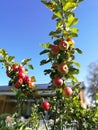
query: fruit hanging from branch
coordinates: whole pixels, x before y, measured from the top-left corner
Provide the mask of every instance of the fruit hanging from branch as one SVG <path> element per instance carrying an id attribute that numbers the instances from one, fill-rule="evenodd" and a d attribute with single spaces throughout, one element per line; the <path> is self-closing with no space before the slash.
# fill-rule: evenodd
<path id="1" fill-rule="evenodd" d="M 57 68 L 58 72 L 62 74 L 66 74 L 68 71 L 68 67 L 66 63 L 67 62 L 63 62 L 57 65 L 59 66 Z"/>
<path id="2" fill-rule="evenodd" d="M 60 50 L 64 51 L 68 49 L 69 47 L 69 43 L 65 40 L 61 40 L 59 44 L 59 46 Z"/>
<path id="3" fill-rule="evenodd" d="M 53 85 L 59 87 L 61 87 L 63 85 L 63 81 L 62 78 L 58 77 L 55 77 L 53 80 Z"/>
<path id="4" fill-rule="evenodd" d="M 43 101 L 42 104 L 42 108 L 46 111 L 48 111 L 50 108 L 50 103 L 46 101 Z"/>
<path id="5" fill-rule="evenodd" d="M 55 116 L 50 118 L 54 121 L 54 123 L 51 127 L 52 130 L 56 130 L 63 129 L 64 123 L 64 113 L 63 115 L 61 114 L 65 112 L 65 108 L 62 106 L 67 106 L 69 105 L 65 103 L 66 98 L 72 98 L 70 97 L 74 94 L 72 90 L 74 90 L 71 88 L 80 83 L 76 77 L 79 72 L 79 69 L 80 65 L 75 60 L 75 53 L 82 53 L 82 52 L 79 48 L 75 48 L 75 44 L 74 37 L 77 37 L 78 35 L 78 28 L 77 28 L 74 26 L 78 23 L 78 19 L 75 16 L 75 15 L 74 11 L 81 1 L 82 0 L 42 0 L 43 5 L 44 4 L 53 12 L 52 19 L 56 21 L 56 28 L 55 30 L 50 32 L 49 35 L 52 39 L 52 42 L 48 42 L 45 44 L 41 44 L 45 49 L 39 54 L 45 54 L 49 57 L 40 62 L 42 66 L 43 65 L 49 63 L 51 63 L 51 67 L 49 69 L 45 70 L 44 69 L 45 76 L 47 73 L 50 77 L 51 89 L 57 93 L 54 96 L 54 97 L 48 99 L 51 105 L 50 112 Z M 70 82 L 70 87 L 68 86 L 68 82 Z"/>
<path id="6" fill-rule="evenodd" d="M 71 96 L 73 92 L 72 91 L 71 87 L 66 86 L 63 91 L 63 93 L 67 96 Z"/>

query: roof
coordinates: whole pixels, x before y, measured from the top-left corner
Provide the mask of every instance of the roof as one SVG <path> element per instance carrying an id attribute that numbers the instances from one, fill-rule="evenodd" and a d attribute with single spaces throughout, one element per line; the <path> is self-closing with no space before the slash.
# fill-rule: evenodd
<path id="1" fill-rule="evenodd" d="M 36 84 L 37 88 L 35 88 L 39 90 L 42 89 L 40 90 L 44 89 L 48 89 L 50 87 L 51 89 L 51 84 L 47 83 L 43 84 Z M 11 86 L 0 86 L 0 91 L 10 91 L 12 87 L 13 88 L 12 86 Z M 85 87 L 85 86 L 84 82 L 81 82 L 81 87 Z M 72 86 L 70 82 L 68 82 L 67 85 L 71 87 Z"/>

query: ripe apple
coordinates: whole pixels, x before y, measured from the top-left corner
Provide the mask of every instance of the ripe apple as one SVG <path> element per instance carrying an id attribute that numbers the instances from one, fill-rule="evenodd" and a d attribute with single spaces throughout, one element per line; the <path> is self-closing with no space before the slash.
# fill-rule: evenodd
<path id="1" fill-rule="evenodd" d="M 63 93 L 67 95 L 68 96 L 72 95 L 72 93 L 73 93 L 71 88 L 67 86 L 68 87 L 64 88 Z"/>
<path id="2" fill-rule="evenodd" d="M 42 103 L 42 108 L 47 111 L 50 109 L 50 103 L 46 101 L 45 101 L 43 102 Z"/>
<path id="3" fill-rule="evenodd" d="M 57 45 L 52 45 L 51 48 L 51 53 L 54 54 L 58 54 L 59 50 L 59 46 Z"/>
<path id="4" fill-rule="evenodd" d="M 23 81 L 22 77 L 21 79 L 20 77 L 17 81 L 17 84 L 18 82 L 21 86 L 23 82 Z"/>
<path id="5" fill-rule="evenodd" d="M 12 67 L 12 68 L 14 71 L 18 71 L 18 67 L 20 66 L 14 64 Z"/>
<path id="6" fill-rule="evenodd" d="M 64 51 L 68 49 L 69 47 L 69 43 L 65 40 L 61 40 L 59 44 L 59 46 L 60 50 Z"/>
<path id="7" fill-rule="evenodd" d="M 27 83 L 31 82 L 31 77 L 27 75 L 24 77 L 24 82 Z"/>
<path id="8" fill-rule="evenodd" d="M 57 65 L 59 66 L 57 68 L 59 73 L 60 72 L 62 74 L 64 74 L 68 72 L 68 67 L 65 62 L 63 62 Z"/>
<path id="9" fill-rule="evenodd" d="M 53 85 L 56 86 L 60 86 L 60 88 L 63 84 L 63 82 L 62 78 L 57 77 L 53 79 Z"/>
<path id="10" fill-rule="evenodd" d="M 25 69 L 23 65 L 19 65 L 18 70 L 20 72 L 25 72 Z"/>
<path id="11" fill-rule="evenodd" d="M 20 78 L 24 79 L 25 77 L 25 76 L 24 72 L 20 71 L 18 73 L 18 78 Z"/>
<path id="12" fill-rule="evenodd" d="M 19 89 L 20 85 L 17 81 L 14 85 L 15 88 L 18 89 Z"/>
<path id="13" fill-rule="evenodd" d="M 14 85 L 15 88 L 19 89 L 19 88 L 23 83 L 23 79 L 21 78 L 19 78 Z"/>

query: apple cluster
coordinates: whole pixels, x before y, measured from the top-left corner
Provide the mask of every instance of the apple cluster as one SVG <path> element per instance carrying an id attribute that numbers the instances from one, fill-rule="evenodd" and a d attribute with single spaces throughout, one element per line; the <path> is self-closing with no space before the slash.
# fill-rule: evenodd
<path id="1" fill-rule="evenodd" d="M 20 89 L 24 92 L 28 91 L 33 88 L 35 87 L 32 81 L 32 78 L 26 74 L 26 70 L 23 65 L 12 64 L 14 65 L 10 66 L 7 66 L 6 69 L 6 73 L 9 78 L 11 78 L 10 82 L 9 80 L 9 85 L 11 85 L 15 87 L 16 89 Z"/>
<path id="2" fill-rule="evenodd" d="M 69 67 L 68 66 L 71 58 L 72 57 L 67 55 L 70 54 L 71 47 L 72 49 L 74 46 L 74 40 L 71 38 L 67 38 L 69 39 L 60 39 L 56 40 L 52 46 L 51 44 L 50 50 L 50 54 L 52 58 L 52 67 L 53 71 L 50 76 L 51 76 L 52 80 L 52 82 L 53 86 L 57 88 L 58 87 L 62 87 L 64 89 L 63 92 L 65 94 L 68 96 L 70 96 L 72 94 L 72 90 L 71 88 L 67 86 L 67 87 L 64 85 L 65 83 L 64 79 L 65 80 L 69 70 Z"/>

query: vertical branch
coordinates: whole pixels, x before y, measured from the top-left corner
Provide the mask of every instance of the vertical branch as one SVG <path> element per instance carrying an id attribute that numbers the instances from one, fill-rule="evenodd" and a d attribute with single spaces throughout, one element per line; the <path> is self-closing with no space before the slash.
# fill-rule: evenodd
<path id="1" fill-rule="evenodd" d="M 58 103 L 56 103 L 56 109 L 54 121 L 53 130 L 55 130 L 56 121 L 57 115 Z M 57 101 L 57 100 L 56 99 L 56 101 Z"/>
<path id="2" fill-rule="evenodd" d="M 62 39 L 64 37 L 63 34 L 66 29 L 66 25 L 64 20 L 65 18 L 63 9 L 62 2 L 63 1 L 59 0 L 60 8 L 61 6 L 62 16 L 62 20 L 61 18 L 62 22 L 63 29 L 62 34 Z"/>
<path id="3" fill-rule="evenodd" d="M 49 130 L 46 122 L 44 117 L 43 113 L 41 113 L 44 124 L 45 124 L 46 130 Z"/>

